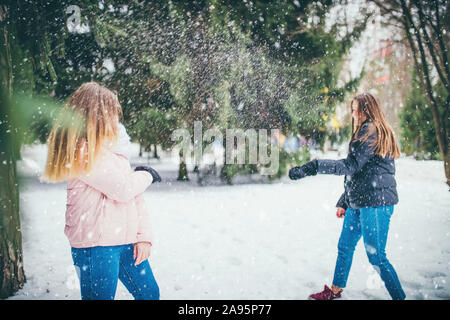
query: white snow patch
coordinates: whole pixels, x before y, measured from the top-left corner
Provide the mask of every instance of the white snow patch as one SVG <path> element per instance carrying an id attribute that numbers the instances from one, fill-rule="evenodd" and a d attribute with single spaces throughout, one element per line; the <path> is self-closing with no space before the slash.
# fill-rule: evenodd
<path id="1" fill-rule="evenodd" d="M 202 187 L 195 183 L 195 174 L 190 173 L 191 183 L 176 182 L 177 165 L 168 159 L 147 161 L 147 157 L 137 158 L 138 148 L 134 144 L 132 165 L 149 164 L 161 173 L 164 182 L 150 186 L 144 195 L 153 225 L 154 241 L 149 261 L 161 292 L 161 299 L 306 299 L 309 294 L 322 290 L 324 284 L 331 284 L 337 253 L 337 244 L 342 227 L 342 219 L 336 218 L 334 206 L 343 190 L 343 177 L 323 175 L 292 181 L 286 178 L 270 184 L 253 183 L 230 186 L 215 185 Z M 394 209 L 386 251 L 388 258 L 396 269 L 408 299 L 450 299 L 450 199 L 445 179 L 443 163 L 439 161 L 417 161 L 407 158 L 396 160 L 398 190 L 400 202 Z M 66 184 L 41 184 L 37 178 L 45 163 L 46 149 L 43 145 L 24 148 L 23 155 L 27 161 L 19 161 L 18 168 L 24 182 L 21 186 L 21 224 L 23 235 L 24 265 L 27 281 L 25 285 L 12 299 L 81 299 L 69 244 L 63 232 L 65 223 Z M 361 240 L 356 249 L 349 279 L 344 295 L 345 299 L 391 299 L 369 262 Z M 123 285 L 119 282 L 116 299 L 133 299 Z M 330 153 L 319 158 L 337 158 L 336 154 Z M 41 170 L 37 170 L 34 163 L 38 164 Z"/>

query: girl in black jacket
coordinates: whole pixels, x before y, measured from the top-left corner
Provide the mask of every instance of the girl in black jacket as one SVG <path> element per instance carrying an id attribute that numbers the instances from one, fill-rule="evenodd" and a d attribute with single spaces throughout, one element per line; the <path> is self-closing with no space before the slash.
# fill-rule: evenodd
<path id="1" fill-rule="evenodd" d="M 313 160 L 301 166 L 292 168 L 289 172 L 289 177 L 294 180 L 319 173 L 326 174 L 345 175 L 344 184 L 345 190 L 337 204 L 337 217 L 345 217 L 341 234 L 338 245 L 338 254 L 333 281 L 331 289 L 325 285 L 324 291 L 310 295 L 309 299 L 322 300 L 340 299 L 342 290 L 346 284 L 352 261 L 354 250 L 360 238 L 363 237 L 366 250 L 369 260 L 379 273 L 389 293 L 393 299 L 404 299 L 405 295 L 394 269 L 386 257 L 385 250 L 388 233 L 390 218 L 393 212 L 393 206 L 399 202 L 396 188 L 394 159 L 400 156 L 398 145 L 394 133 L 387 122 L 379 102 L 375 97 L 368 93 L 364 93 L 355 97 L 351 102 L 352 114 L 352 136 L 349 146 L 349 152 L 347 158 L 339 160 Z"/>

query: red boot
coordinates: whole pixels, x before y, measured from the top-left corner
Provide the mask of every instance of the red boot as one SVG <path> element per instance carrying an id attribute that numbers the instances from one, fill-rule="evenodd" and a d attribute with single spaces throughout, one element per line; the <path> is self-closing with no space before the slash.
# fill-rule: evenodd
<path id="1" fill-rule="evenodd" d="M 335 294 L 333 292 L 326 284 L 323 291 L 318 293 L 312 294 L 310 295 L 308 299 L 311 300 L 331 300 L 341 298 L 341 295 L 342 289 L 339 293 Z"/>

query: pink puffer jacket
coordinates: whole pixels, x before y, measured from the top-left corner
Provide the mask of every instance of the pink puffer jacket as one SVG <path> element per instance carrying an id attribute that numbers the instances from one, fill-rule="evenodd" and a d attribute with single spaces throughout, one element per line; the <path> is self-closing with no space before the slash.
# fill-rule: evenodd
<path id="1" fill-rule="evenodd" d="M 66 225 L 64 231 L 72 247 L 79 248 L 98 246 L 109 246 L 152 241 L 151 227 L 145 202 L 142 194 L 152 182 L 152 176 L 146 171 L 133 171 L 127 158 L 104 148 L 93 169 L 88 175 L 67 181 Z"/>

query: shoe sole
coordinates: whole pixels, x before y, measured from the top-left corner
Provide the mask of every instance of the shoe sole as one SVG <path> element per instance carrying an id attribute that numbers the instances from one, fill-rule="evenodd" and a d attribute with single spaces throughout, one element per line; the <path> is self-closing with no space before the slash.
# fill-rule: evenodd
<path id="1" fill-rule="evenodd" d="M 309 296 L 307 300 L 313 300 L 320 301 L 318 299 L 314 299 L 313 297 Z M 342 297 L 338 297 L 336 298 L 330 300 L 342 300 Z"/>

